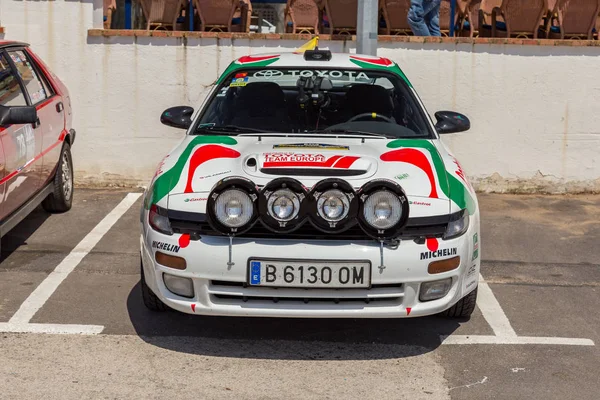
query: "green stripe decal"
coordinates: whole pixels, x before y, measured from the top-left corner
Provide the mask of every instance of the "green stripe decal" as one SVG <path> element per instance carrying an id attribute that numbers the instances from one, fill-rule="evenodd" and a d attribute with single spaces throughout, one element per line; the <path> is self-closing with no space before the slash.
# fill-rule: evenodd
<path id="1" fill-rule="evenodd" d="M 248 68 L 265 67 L 279 60 L 279 57 L 270 58 L 265 60 L 261 60 L 254 62 L 248 62 L 241 64 L 235 61 L 229 64 L 227 68 L 221 75 L 218 79 L 216 83 L 218 85 L 222 83 L 231 73 L 237 70 L 242 70 Z"/>
<path id="2" fill-rule="evenodd" d="M 476 211 L 475 202 L 465 185 L 451 174 L 446 172 L 445 165 L 435 146 L 430 141 L 421 139 L 398 139 L 388 143 L 387 148 L 394 148 L 411 147 L 428 150 L 431 156 L 441 190 L 447 197 L 457 204 L 460 209 L 466 208 L 471 215 Z"/>
<path id="3" fill-rule="evenodd" d="M 177 184 L 181 176 L 183 170 L 194 148 L 201 144 L 215 144 L 236 145 L 237 141 L 231 137 L 223 136 L 196 136 L 188 144 L 181 154 L 173 167 L 158 177 L 156 179 L 152 187 L 152 201 L 145 204 L 148 208 L 150 205 L 155 204 L 168 194 Z"/>
<path id="4" fill-rule="evenodd" d="M 368 63 L 363 61 L 350 58 L 350 61 L 361 68 L 374 70 L 389 71 L 395 73 L 401 77 L 406 83 L 409 87 L 413 87 L 410 82 L 404 73 L 396 63 L 391 66 L 387 66 L 379 65 L 372 63 Z"/>

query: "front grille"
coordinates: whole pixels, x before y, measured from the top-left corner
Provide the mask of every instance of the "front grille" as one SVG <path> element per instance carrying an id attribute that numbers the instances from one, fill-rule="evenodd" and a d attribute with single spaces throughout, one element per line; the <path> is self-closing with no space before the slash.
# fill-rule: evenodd
<path id="1" fill-rule="evenodd" d="M 248 286 L 244 282 L 211 281 L 209 288 L 210 300 L 216 304 L 232 305 L 271 304 L 280 304 L 281 306 L 302 304 L 319 306 L 328 305 L 341 307 L 354 305 L 363 307 L 368 306 L 378 307 L 385 306 L 397 306 L 401 304 L 404 296 L 404 287 L 401 283 L 391 284 L 373 285 L 368 289 L 328 289 L 324 288 L 304 289 L 279 288 Z"/>
<path id="2" fill-rule="evenodd" d="M 283 234 L 273 232 L 267 228 L 259 221 L 249 231 L 236 236 L 241 238 L 272 239 L 309 240 L 336 240 L 345 241 L 374 240 L 367 236 L 358 224 L 351 227 L 344 232 L 332 234 L 325 233 L 317 229 L 308 221 L 295 231 Z M 171 226 L 174 233 L 184 233 L 211 236 L 223 236 L 221 233 L 212 229 L 208 222 L 204 221 L 193 221 L 170 218 Z M 436 237 L 440 237 L 446 232 L 446 224 L 418 225 L 410 225 L 410 222 L 401 233 L 399 238 Z"/>

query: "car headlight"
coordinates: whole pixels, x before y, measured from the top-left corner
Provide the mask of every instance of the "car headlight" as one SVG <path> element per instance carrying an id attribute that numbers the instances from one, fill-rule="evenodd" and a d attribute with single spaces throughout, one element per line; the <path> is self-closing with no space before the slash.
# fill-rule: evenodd
<path id="1" fill-rule="evenodd" d="M 303 201 L 306 197 L 306 190 L 300 182 L 292 178 L 282 177 L 273 180 L 263 187 L 259 196 L 258 205 L 259 214 L 262 222 L 265 226 L 271 230 L 279 233 L 290 232 L 298 228 L 305 219 L 305 207 L 303 207 Z"/>
<path id="2" fill-rule="evenodd" d="M 253 182 L 243 177 L 229 177 L 223 179 L 217 183 L 209 195 L 206 208 L 209 222 L 214 229 L 224 234 L 231 235 L 242 233 L 251 227 L 256 220 L 258 215 L 256 207 L 256 201 L 258 197 L 258 193 Z"/>
<path id="3" fill-rule="evenodd" d="M 409 210 L 408 201 L 404 192 L 401 186 L 395 182 L 385 179 L 380 179 L 369 182 L 361 187 L 357 194 L 358 198 L 360 199 L 359 206 L 358 220 L 361 227 L 368 235 L 378 240 L 382 240 L 397 237 L 408 221 Z"/>
<path id="4" fill-rule="evenodd" d="M 271 194 L 268 200 L 267 209 L 270 216 L 279 221 L 290 221 L 298 215 L 300 208 L 300 201 L 297 195 L 292 191 L 288 189 L 281 189 Z"/>
<path id="5" fill-rule="evenodd" d="M 214 207 L 216 217 L 220 223 L 230 228 L 238 228 L 247 224 L 252 218 L 254 213 L 252 200 L 246 192 L 238 189 L 230 189 L 222 192 L 216 198 Z"/>
<path id="6" fill-rule="evenodd" d="M 320 195 L 317 200 L 317 209 L 318 213 L 324 220 L 338 222 L 348 215 L 350 204 L 348 197 L 342 192 L 339 190 L 336 189 L 332 190 L 328 190 Z"/>
<path id="7" fill-rule="evenodd" d="M 443 237 L 444 240 L 452 239 L 460 236 L 464 234 L 468 230 L 470 219 L 468 211 L 465 209 L 457 213 L 451 215 L 446 231 Z"/>
<path id="8" fill-rule="evenodd" d="M 377 229 L 389 229 L 395 226 L 400 220 L 402 216 L 402 206 L 398 197 L 396 194 L 385 190 L 381 190 L 373 193 L 367 199 L 364 205 L 363 210 L 365 220 L 372 226 Z"/>
<path id="9" fill-rule="evenodd" d="M 167 210 L 154 204 L 150 206 L 148 221 L 150 226 L 156 231 L 168 235 L 174 234 L 171 228 L 169 219 L 167 215 Z"/>
<path id="10" fill-rule="evenodd" d="M 346 181 L 336 178 L 328 178 L 319 182 L 313 187 L 308 195 L 309 203 L 307 207 L 313 225 L 320 230 L 329 233 L 339 233 L 355 225 L 358 208 L 358 200 L 353 187 Z"/>

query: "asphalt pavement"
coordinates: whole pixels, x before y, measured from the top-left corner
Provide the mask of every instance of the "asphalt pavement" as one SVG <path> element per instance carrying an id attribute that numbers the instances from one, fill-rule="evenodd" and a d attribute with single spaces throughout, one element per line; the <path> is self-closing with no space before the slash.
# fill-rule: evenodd
<path id="1" fill-rule="evenodd" d="M 128 195 L 132 190 L 77 190 L 72 211 L 59 215 L 49 215 L 40 208 L 2 239 L 0 266 L 0 398 L 185 398 L 290 399 L 294 398 L 491 399 L 598 399 L 600 360 L 600 195 L 528 196 L 480 194 L 482 276 L 479 306 L 470 321 L 459 321 L 433 317 L 395 320 L 230 318 L 193 316 L 172 312 L 157 314 L 146 310 L 141 301 L 139 278 L 139 194 Z"/>

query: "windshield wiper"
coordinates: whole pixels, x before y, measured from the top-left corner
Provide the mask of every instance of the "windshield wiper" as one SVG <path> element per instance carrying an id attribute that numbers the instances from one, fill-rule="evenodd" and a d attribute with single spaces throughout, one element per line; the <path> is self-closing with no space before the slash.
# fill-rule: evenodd
<path id="1" fill-rule="evenodd" d="M 357 130 L 341 129 L 323 129 L 325 130 L 311 131 L 314 133 L 340 133 L 350 135 L 357 135 L 370 136 L 386 138 L 388 139 L 392 139 L 397 138 L 394 136 L 376 133 Z"/>
<path id="2" fill-rule="evenodd" d="M 238 126 L 234 125 L 226 125 L 224 126 L 201 126 L 196 129 L 195 133 L 206 131 L 221 133 L 237 133 L 235 134 L 244 133 L 264 133 L 271 132 L 263 130 L 245 127 Z"/>

